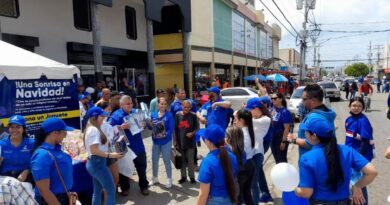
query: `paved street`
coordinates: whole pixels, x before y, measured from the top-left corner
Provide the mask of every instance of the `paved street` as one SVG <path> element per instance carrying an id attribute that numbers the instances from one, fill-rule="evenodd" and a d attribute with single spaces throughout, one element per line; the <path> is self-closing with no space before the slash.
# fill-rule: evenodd
<path id="1" fill-rule="evenodd" d="M 383 156 L 385 150 L 390 143 L 387 139 L 390 134 L 390 126 L 387 126 L 388 121 L 386 117 L 386 104 L 387 94 L 375 94 L 372 98 L 372 108 L 367 114 L 374 129 L 374 137 L 376 141 L 376 158 L 373 162 L 378 170 L 379 175 L 373 184 L 369 188 L 370 204 L 377 205 L 386 204 L 387 197 L 390 193 L 389 185 L 390 183 L 390 177 L 389 168 L 390 160 L 386 160 Z M 177 181 L 180 179 L 180 170 L 173 170 L 174 181 L 172 189 L 167 190 L 164 185 L 166 178 L 165 169 L 161 158 L 160 160 L 159 175 L 160 185 L 151 187 L 150 189 L 151 195 L 145 197 L 141 195 L 137 184 L 133 183 L 130 195 L 127 197 L 122 197 L 118 195 L 118 204 L 141 204 L 145 205 L 176 204 L 195 204 L 197 199 L 199 184 L 193 185 L 186 183 L 180 186 Z M 344 143 L 345 137 L 344 121 L 349 116 L 348 105 L 347 101 L 332 102 L 332 107 L 337 114 L 336 125 L 338 126 L 337 133 L 339 143 Z M 273 158 L 269 150 L 265 157 L 266 161 L 264 167 L 266 171 L 271 192 L 275 199 L 275 203 L 268 204 L 282 204 L 280 199 L 281 193 L 274 188 L 269 178 L 270 171 L 274 164 Z M 151 161 L 151 139 L 146 132 L 144 141 L 148 151 L 148 167 L 147 171 L 148 179 L 152 178 Z M 297 166 L 297 146 L 290 146 L 289 151 L 289 162 Z M 207 152 L 207 148 L 203 145 L 198 151 L 204 156 Z M 295 124 L 295 133 L 299 125 Z M 137 175 L 133 178 L 137 180 Z"/>

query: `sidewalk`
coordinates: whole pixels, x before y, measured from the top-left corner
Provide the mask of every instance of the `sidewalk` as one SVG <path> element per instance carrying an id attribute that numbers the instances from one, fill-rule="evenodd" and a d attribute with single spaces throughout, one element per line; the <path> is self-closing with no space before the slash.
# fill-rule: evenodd
<path id="1" fill-rule="evenodd" d="M 124 197 L 117 195 L 117 204 L 122 204 L 131 205 L 135 204 L 150 205 L 163 205 L 168 204 L 189 205 L 196 204 L 198 195 L 199 183 L 193 185 L 189 183 L 178 184 L 178 181 L 181 177 L 180 170 L 176 170 L 173 166 L 172 175 L 173 173 L 173 185 L 171 189 L 165 189 L 166 176 L 165 169 L 162 158 L 160 158 L 159 165 L 159 185 L 151 186 L 149 190 L 151 195 L 145 196 L 141 195 L 137 182 L 131 184 L 130 194 L 128 196 Z M 270 172 L 275 163 L 270 150 L 266 154 L 264 167 L 269 188 L 275 201 L 274 203 L 266 203 L 269 204 L 273 204 L 277 205 L 282 204 L 281 199 L 281 193 L 272 185 L 270 177 Z M 149 181 L 152 177 L 151 148 L 152 142 L 150 136 L 150 132 L 146 131 L 143 134 L 147 155 L 147 161 L 148 165 L 147 170 L 147 177 Z M 297 168 L 297 161 L 298 155 L 297 146 L 290 145 L 289 148 L 288 160 Z M 207 147 L 202 142 L 202 146 L 198 148 L 198 153 L 203 156 L 207 155 L 208 151 Z M 135 174 L 133 178 L 138 182 L 138 178 Z M 297 126 L 295 126 L 295 134 L 297 130 Z M 197 177 L 198 173 L 196 171 L 195 176 Z M 198 163 L 200 166 L 200 159 Z"/>

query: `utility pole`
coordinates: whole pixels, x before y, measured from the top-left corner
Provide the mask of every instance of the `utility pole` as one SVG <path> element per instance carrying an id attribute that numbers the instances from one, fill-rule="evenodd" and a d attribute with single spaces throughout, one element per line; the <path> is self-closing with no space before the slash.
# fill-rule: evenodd
<path id="1" fill-rule="evenodd" d="M 147 19 L 146 18 L 147 28 L 147 49 L 148 73 L 150 85 L 151 86 L 150 89 L 153 93 L 152 96 L 154 96 L 155 90 L 155 85 L 154 70 L 155 66 L 154 53 L 154 47 L 153 28 L 153 20 Z"/>
<path id="2" fill-rule="evenodd" d="M 368 56 L 369 65 L 372 66 L 372 61 L 371 56 L 372 58 L 372 53 L 371 40 L 370 42 L 368 52 L 367 56 Z"/>
<path id="3" fill-rule="evenodd" d="M 94 60 L 95 74 L 95 78 L 96 82 L 102 81 L 103 79 L 103 73 L 102 69 L 103 65 L 102 60 L 101 36 L 101 32 L 99 18 L 99 9 L 98 4 L 93 1 L 90 1 L 91 14 L 92 28 L 93 46 Z"/>
<path id="4" fill-rule="evenodd" d="M 379 74 L 378 70 L 379 72 L 379 68 L 381 53 L 381 49 L 383 49 L 383 45 L 375 45 L 373 49 L 376 50 L 377 50 L 377 57 L 376 68 L 378 75 L 379 78 Z"/>
<path id="5" fill-rule="evenodd" d="M 300 60 L 301 68 L 299 73 L 300 77 L 300 84 L 303 85 L 304 83 L 306 62 L 305 64 L 306 57 L 307 41 L 307 28 L 308 14 L 310 10 L 315 8 L 315 0 L 297 0 L 297 9 L 300 10 L 304 8 L 304 14 L 303 31 L 301 31 L 301 36 L 300 34 L 301 39 L 300 41 L 301 45 L 300 50 L 301 58 Z M 303 4 L 304 2 L 304 6 Z"/>
<path id="6" fill-rule="evenodd" d="M 2 40 L 2 36 L 1 25 L 1 15 L 0 17 L 0 40 Z"/>

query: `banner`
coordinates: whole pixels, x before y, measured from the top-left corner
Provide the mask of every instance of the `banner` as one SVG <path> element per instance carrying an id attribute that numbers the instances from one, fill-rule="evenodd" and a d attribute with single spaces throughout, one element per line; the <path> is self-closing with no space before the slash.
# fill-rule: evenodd
<path id="1" fill-rule="evenodd" d="M 80 115 L 78 99 L 77 82 L 75 79 L 59 80 L 53 80 L 47 79 L 44 75 L 40 79 L 30 80 L 9 80 L 5 77 L 0 80 L 0 91 L 1 95 L 0 100 L 0 119 L 4 127 L 8 125 L 8 118 L 14 114 L 18 114 L 24 116 L 27 122 L 27 133 L 31 136 L 33 136 L 35 131 L 39 128 L 40 123 L 49 117 L 57 116 L 63 119 L 67 125 L 79 129 L 80 127 Z"/>

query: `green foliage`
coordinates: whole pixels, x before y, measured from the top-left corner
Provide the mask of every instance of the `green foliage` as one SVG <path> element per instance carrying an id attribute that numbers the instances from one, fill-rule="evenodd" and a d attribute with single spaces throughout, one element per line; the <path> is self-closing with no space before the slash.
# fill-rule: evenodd
<path id="1" fill-rule="evenodd" d="M 370 69 L 366 64 L 362 63 L 355 63 L 347 67 L 346 68 L 344 71 L 346 75 L 351 76 L 357 77 L 361 76 L 365 76 L 369 73 Z"/>

